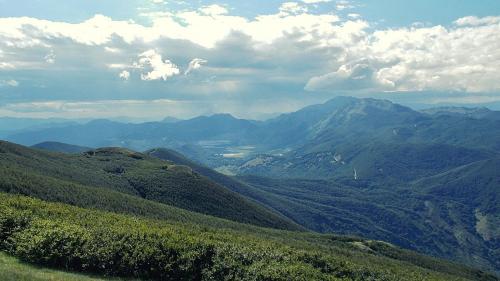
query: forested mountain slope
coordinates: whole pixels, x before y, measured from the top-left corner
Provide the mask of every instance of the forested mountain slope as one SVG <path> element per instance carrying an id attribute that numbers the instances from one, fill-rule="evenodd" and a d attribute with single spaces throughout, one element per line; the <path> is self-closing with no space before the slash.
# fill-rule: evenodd
<path id="1" fill-rule="evenodd" d="M 297 225 L 286 219 L 210 180 L 194 172 L 191 168 L 164 161 L 139 153 L 124 149 L 112 148 L 105 148 L 88 151 L 82 154 L 67 154 L 47 152 L 0 141 L 0 170 L 1 176 L 0 189 L 7 192 L 24 194 L 51 200 L 77 204 L 88 199 L 93 202 L 97 199 L 94 192 L 96 190 L 108 197 L 129 195 L 126 200 L 135 202 L 138 208 L 141 204 L 136 198 L 145 199 L 201 213 L 242 222 L 264 226 L 291 229 L 298 229 Z"/>
<path id="2" fill-rule="evenodd" d="M 405 183 L 381 184 L 368 179 L 335 181 L 327 180 L 272 179 L 253 176 L 243 176 L 239 179 L 254 188 L 247 190 L 246 195 L 273 208 L 305 226 L 316 231 L 358 235 L 392 242 L 398 245 L 424 253 L 454 260 L 498 272 L 500 268 L 500 231 L 498 227 L 500 223 L 500 173 L 500 160 L 496 158 L 471 163 L 411 182 Z"/>

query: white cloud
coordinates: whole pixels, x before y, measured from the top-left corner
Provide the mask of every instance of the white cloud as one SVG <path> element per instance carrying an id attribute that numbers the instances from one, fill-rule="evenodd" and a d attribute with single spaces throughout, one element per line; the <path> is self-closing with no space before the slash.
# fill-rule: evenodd
<path id="1" fill-rule="evenodd" d="M 303 6 L 296 2 L 284 2 L 286 3 L 282 3 L 279 9 L 281 13 L 286 14 L 295 14 L 306 13 L 308 9 L 306 8 L 308 7 Z"/>
<path id="2" fill-rule="evenodd" d="M 114 48 L 106 46 L 105 45 L 104 49 L 106 52 L 113 53 L 120 53 L 121 51 L 121 50 L 117 48 Z"/>
<path id="3" fill-rule="evenodd" d="M 119 77 L 124 80 L 126 81 L 129 80 L 130 76 L 130 72 L 126 70 L 123 70 L 123 71 L 119 73 Z"/>
<path id="4" fill-rule="evenodd" d="M 0 37 L 4 38 L 6 46 L 11 46 L 19 48 L 27 48 L 37 46 L 50 47 L 45 41 L 57 38 L 67 38 L 81 44 L 90 45 L 102 45 L 110 41 L 114 33 L 127 42 L 131 42 L 144 37 L 140 33 L 146 29 L 142 26 L 126 21 L 114 21 L 110 18 L 102 15 L 97 15 L 92 18 L 81 23 L 75 24 L 51 21 L 25 17 L 19 18 L 0 18 Z"/>
<path id="5" fill-rule="evenodd" d="M 427 90 L 472 92 L 494 92 L 500 90 L 500 77 L 498 73 L 500 66 L 500 53 L 495 50 L 500 50 L 500 25 L 489 19 L 469 19 L 465 18 L 457 20 L 457 27 L 446 28 L 441 26 L 402 28 L 376 31 L 372 34 L 367 35 L 355 48 L 350 50 L 349 57 L 342 66 L 327 74 L 311 77 L 305 88 L 310 91 L 332 89 L 352 84 L 352 90 L 359 89 L 359 84 L 371 90 L 406 91 L 422 91 Z M 363 60 L 373 71 L 372 84 L 360 83 L 350 83 L 352 78 L 342 70 L 358 60 Z M 482 25 L 474 24 L 481 21 Z"/>
<path id="6" fill-rule="evenodd" d="M 51 50 L 44 58 L 45 61 L 49 64 L 54 64 L 55 62 L 56 56 L 53 50 Z"/>
<path id="7" fill-rule="evenodd" d="M 361 15 L 356 13 L 349 13 L 347 16 L 352 19 L 357 19 L 361 18 Z"/>
<path id="8" fill-rule="evenodd" d="M 11 79 L 9 80 L 0 80 L 0 87 L 17 87 L 19 86 L 19 82 L 15 80 Z"/>
<path id="9" fill-rule="evenodd" d="M 119 63 L 110 63 L 112 64 L 107 64 L 107 67 L 111 69 L 122 69 L 133 68 L 137 68 L 138 66 L 131 65 Z"/>
<path id="10" fill-rule="evenodd" d="M 469 16 L 458 19 L 454 22 L 456 25 L 461 26 L 473 26 L 486 25 L 490 25 L 499 24 L 500 22 L 500 16 L 491 16 L 480 18 L 479 18 L 475 16 Z"/>
<path id="11" fill-rule="evenodd" d="M 336 5 L 336 9 L 340 11 L 348 9 L 351 9 L 355 7 L 350 1 L 346 0 L 337 0 Z"/>
<path id="12" fill-rule="evenodd" d="M 215 4 L 207 6 L 205 6 L 199 9 L 200 12 L 205 15 L 212 16 L 217 16 L 224 15 L 228 13 L 228 10 L 223 6 Z"/>
<path id="13" fill-rule="evenodd" d="M 5 45 L 18 48 L 41 47 L 50 47 L 50 41 L 56 39 L 70 39 L 76 43 L 92 46 L 109 44 L 116 36 L 128 44 L 141 43 L 149 43 L 162 38 L 187 40 L 208 48 L 213 48 L 216 43 L 224 39 L 233 31 L 238 31 L 248 35 L 257 41 L 269 43 L 293 31 L 298 31 L 310 33 L 319 32 L 333 32 L 335 27 L 331 24 L 340 21 L 337 16 L 330 14 L 315 15 L 305 13 L 307 8 L 295 2 L 287 2 L 281 6 L 280 13 L 257 16 L 254 20 L 249 20 L 243 17 L 228 15 L 227 8 L 217 5 L 207 6 L 195 11 L 189 11 L 149 13 L 148 16 L 152 16 L 153 24 L 148 27 L 129 21 L 116 21 L 102 15 L 97 15 L 83 22 L 74 24 L 70 23 L 41 20 L 27 17 L 17 18 L 0 18 L 0 37 Z M 106 51 L 112 51 L 108 45 Z"/>
<path id="14" fill-rule="evenodd" d="M 306 85 L 304 89 L 311 91 L 328 88 L 330 87 L 334 90 L 359 90 L 370 89 L 376 87 L 382 87 L 386 86 L 379 82 L 374 75 L 374 69 L 369 64 L 361 62 L 350 65 L 341 65 L 338 70 L 327 74 L 311 78 Z"/>
<path id="15" fill-rule="evenodd" d="M 500 49 L 500 25 L 487 25 L 474 28 L 453 28 L 449 29 L 439 26 L 424 28 L 401 29 L 376 32 L 371 47 L 372 54 L 382 65 L 378 72 L 379 79 L 394 82 L 395 90 L 447 90 L 473 92 L 488 92 L 500 90 L 498 71 L 500 67 L 500 53 L 492 51 Z"/>
<path id="16" fill-rule="evenodd" d="M 155 80 L 159 80 L 161 79 L 166 80 L 171 77 L 179 74 L 180 72 L 179 68 L 169 60 L 163 60 L 161 55 L 154 50 L 149 50 L 139 55 L 139 61 L 135 63 L 135 68 L 145 69 L 149 69 L 150 71 L 146 73 L 141 73 L 141 79 L 146 81 Z"/>
<path id="17" fill-rule="evenodd" d="M 0 62 L 0 69 L 11 69 L 15 68 L 13 64 L 4 62 Z"/>
<path id="18" fill-rule="evenodd" d="M 218 5 L 205 6 L 201 9 L 150 13 L 151 25 L 143 25 L 130 21 L 118 21 L 99 14 L 81 23 L 69 23 L 27 18 L 0 18 L 0 69 L 45 68 L 47 62 L 54 62 L 56 52 L 58 66 L 78 69 L 82 64 L 95 68 L 101 67 L 130 71 L 134 68 L 141 69 L 143 80 L 166 80 L 181 73 L 178 66 L 160 54 L 167 54 L 175 61 L 188 61 L 194 58 L 204 58 L 210 61 L 211 67 L 202 72 L 207 75 L 203 80 L 213 76 L 222 77 L 220 84 L 229 89 L 241 89 L 241 85 L 257 84 L 263 81 L 285 87 L 292 81 L 310 91 L 334 91 L 338 89 L 350 90 L 397 91 L 437 90 L 442 91 L 487 92 L 500 91 L 500 17 L 467 17 L 457 20 L 449 27 L 442 26 L 397 28 L 377 30 L 357 14 L 347 14 L 348 20 L 342 20 L 333 13 L 307 13 L 307 4 L 318 4 L 320 0 L 305 0 L 283 3 L 278 12 L 249 18 L 232 15 L 226 7 Z M 203 65 L 204 61 L 193 60 L 183 73 L 187 74 Z M 353 6 L 352 2 L 341 0 L 334 3 L 345 9 Z M 79 56 L 82 50 L 89 56 L 84 59 Z M 137 57 L 138 50 L 150 50 Z"/>
<path id="19" fill-rule="evenodd" d="M 207 60 L 202 59 L 198 58 L 194 58 L 189 64 L 188 67 L 184 73 L 184 75 L 188 75 L 190 73 L 194 70 L 201 68 L 201 66 L 207 63 Z"/>

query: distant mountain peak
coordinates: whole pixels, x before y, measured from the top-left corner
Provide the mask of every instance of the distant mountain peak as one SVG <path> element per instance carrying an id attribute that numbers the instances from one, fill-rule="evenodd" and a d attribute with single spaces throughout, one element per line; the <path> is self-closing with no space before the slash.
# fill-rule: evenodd
<path id="1" fill-rule="evenodd" d="M 227 121 L 232 121 L 241 120 L 228 113 L 215 113 L 217 114 L 208 115 L 204 115 L 196 117 L 186 120 L 187 122 L 204 120 L 208 120 Z"/>
<path id="2" fill-rule="evenodd" d="M 385 125 L 393 123 L 397 123 L 408 118 L 415 118 L 421 115 L 421 114 L 409 108 L 392 102 L 388 100 L 382 100 L 370 98 L 337 97 L 318 107 L 315 109 L 322 109 L 326 114 L 320 121 L 315 124 L 315 131 L 319 131 L 332 126 L 339 126 L 344 125 L 349 126 L 354 121 L 358 119 L 365 120 L 368 124 L 379 125 Z"/>
<path id="3" fill-rule="evenodd" d="M 354 106 L 360 108 L 365 108 L 370 107 L 377 108 L 383 110 L 412 110 L 409 108 L 392 102 L 392 101 L 384 99 L 366 98 L 360 98 L 345 96 L 340 96 L 329 100 L 323 105 L 340 105 L 345 107 Z"/>
<path id="4" fill-rule="evenodd" d="M 209 116 L 207 116 L 208 118 L 219 119 L 237 119 L 235 120 L 239 119 L 235 117 L 231 114 L 229 113 L 217 113 Z"/>

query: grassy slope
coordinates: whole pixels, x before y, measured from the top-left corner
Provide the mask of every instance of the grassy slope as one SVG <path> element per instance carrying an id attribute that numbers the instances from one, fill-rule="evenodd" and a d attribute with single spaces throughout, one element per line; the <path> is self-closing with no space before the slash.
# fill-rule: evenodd
<path id="1" fill-rule="evenodd" d="M 497 280 L 493 277 L 472 269 L 398 249 L 385 243 L 330 235 L 282 231 L 261 228 L 234 230 L 204 227 L 194 224 L 181 224 L 174 222 L 142 219 L 98 211 L 87 210 L 62 204 L 50 203 L 24 197 L 0 194 L 0 246 L 27 261 L 74 270 L 82 270 L 103 274 L 140 277 L 158 279 L 176 276 L 176 280 L 185 280 L 214 278 L 219 281 L 223 278 L 262 280 L 367 280 L 474 280 Z"/>
<path id="2" fill-rule="evenodd" d="M 217 172 L 205 166 L 196 163 L 187 158 L 183 155 L 175 151 L 168 149 L 162 148 L 158 148 L 144 152 L 153 157 L 167 161 L 170 161 L 180 165 L 188 166 L 198 173 L 199 173 L 222 185 L 227 187 L 232 190 L 244 188 L 244 184 L 230 177 Z"/>
<path id="3" fill-rule="evenodd" d="M 243 195 L 249 198 L 256 199 L 250 196 L 253 194 L 253 188 L 245 183 L 233 177 L 228 176 L 220 173 L 212 169 L 197 163 L 187 158 L 183 155 L 173 150 L 162 148 L 156 148 L 158 149 L 153 149 L 146 152 L 145 153 L 151 156 L 167 161 L 171 161 L 178 164 L 188 166 L 195 171 L 200 174 L 210 179 L 215 182 L 228 188 L 233 191 Z M 258 201 L 263 201 L 261 200 L 255 200 Z"/>
<path id="4" fill-rule="evenodd" d="M 80 274 L 70 273 L 62 271 L 44 268 L 22 262 L 18 259 L 4 253 L 0 252 L 0 280 L 5 281 L 57 281 L 61 280 L 70 281 L 85 281 L 120 280 L 124 280 L 126 279 L 110 278 L 99 278 Z M 131 280 L 130 278 L 125 280 Z"/>
<path id="5" fill-rule="evenodd" d="M 148 156 L 122 149 L 102 149 L 79 155 L 69 155 L 36 150 L 4 142 L 0 142 L 0 171 L 1 175 L 0 190 L 34 196 L 46 200 L 57 201 L 87 207 L 103 208 L 107 210 L 133 213 L 158 217 L 168 215 L 169 209 L 164 205 L 154 204 L 151 206 L 138 198 L 142 198 L 189 210 L 245 223 L 285 229 L 299 229 L 299 227 L 290 221 L 195 173 L 189 168 L 162 161 Z M 120 204 L 120 199 L 131 203 L 127 205 Z M 115 203 L 108 205 L 108 201 Z"/>
<path id="6" fill-rule="evenodd" d="M 220 218 L 193 212 L 161 203 L 151 201 L 138 197 L 111 190 L 86 186 L 64 181 L 56 180 L 48 177 L 27 172 L 21 172 L 16 169 L 6 168 L 0 170 L 0 190 L 11 193 L 27 195 L 31 197 L 38 198 L 52 202 L 60 202 L 85 208 L 95 209 L 156 219 L 168 220 L 183 223 L 189 222 L 209 226 L 224 228 L 239 229 L 253 226 Z"/>

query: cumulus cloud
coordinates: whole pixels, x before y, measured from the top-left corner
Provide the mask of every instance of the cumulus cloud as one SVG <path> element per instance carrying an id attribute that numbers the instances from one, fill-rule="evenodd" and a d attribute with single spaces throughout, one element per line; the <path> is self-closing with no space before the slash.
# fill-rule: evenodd
<path id="1" fill-rule="evenodd" d="M 119 77 L 124 80 L 126 81 L 129 80 L 130 76 L 130 72 L 126 70 L 123 70 L 123 71 L 119 73 Z"/>
<path id="2" fill-rule="evenodd" d="M 202 59 L 198 58 L 195 58 L 189 63 L 188 67 L 184 73 L 184 75 L 188 75 L 190 73 L 194 70 L 201 68 L 202 66 L 203 65 L 207 63 L 207 60 Z"/>
<path id="3" fill-rule="evenodd" d="M 491 16 L 480 18 L 479 18 L 475 16 L 468 16 L 459 19 L 455 21 L 455 24 L 459 26 L 468 26 L 489 25 L 496 24 L 500 23 L 500 16 Z"/>
<path id="4" fill-rule="evenodd" d="M 149 43 L 164 38 L 187 40 L 208 48 L 212 48 L 219 42 L 227 37 L 231 32 L 236 31 L 249 35 L 255 41 L 269 43 L 289 33 L 296 31 L 307 33 L 314 33 L 327 34 L 335 31 L 335 27 L 331 25 L 340 20 L 337 16 L 330 14 L 313 15 L 305 13 L 306 8 L 295 2 L 287 2 L 282 5 L 278 14 L 261 15 L 252 20 L 243 17 L 228 15 L 225 7 L 217 5 L 207 6 L 194 11 L 167 12 L 147 14 L 153 17 L 153 25 L 148 27 L 129 21 L 116 21 L 102 15 L 97 15 L 83 22 L 74 24 L 70 23 L 50 21 L 24 17 L 20 18 L 0 18 L 0 36 L 5 45 L 18 48 L 41 47 L 50 47 L 50 41 L 61 39 L 70 39 L 76 43 L 92 46 L 109 44 L 114 38 L 119 38 L 128 44 L 141 43 Z"/>
<path id="5" fill-rule="evenodd" d="M 349 13 L 347 16 L 352 19 L 357 19 L 361 18 L 361 15 L 356 13 Z"/>
<path id="6" fill-rule="evenodd" d="M 372 34 L 367 35 L 364 41 L 358 45 L 359 52 L 351 52 L 351 57 L 350 63 L 360 59 L 365 59 L 365 63 L 373 70 L 371 90 L 406 91 L 421 91 L 428 90 L 474 92 L 492 92 L 500 90 L 500 83 L 498 71 L 500 67 L 500 53 L 493 51 L 500 49 L 500 24 L 490 19 L 481 20 L 464 18 L 456 21 L 457 27 L 446 28 L 442 26 L 415 28 L 402 28 L 376 31 Z M 306 90 L 334 89 L 351 83 L 352 77 L 346 69 L 353 69 L 346 64 L 332 72 L 313 77 L 308 81 Z M 362 82 L 365 87 L 370 86 Z M 353 89 L 360 88 L 353 85 Z"/>
<path id="7" fill-rule="evenodd" d="M 154 36 L 150 33 L 145 34 L 139 34 L 146 29 L 142 26 L 126 21 L 114 21 L 110 18 L 102 15 L 97 15 L 81 23 L 75 24 L 70 23 L 36 19 L 27 17 L 17 18 L 0 18 L 0 37 L 5 40 L 4 45 L 20 48 L 39 47 L 49 47 L 50 45 L 47 41 L 58 38 L 65 39 L 70 39 L 77 43 L 88 45 L 102 45 L 111 41 L 113 35 L 119 36 L 128 43 L 138 39 L 152 39 L 147 36 Z"/>
<path id="8" fill-rule="evenodd" d="M 159 80 L 161 79 L 166 80 L 171 77 L 179 74 L 180 72 L 179 68 L 169 60 L 163 60 L 161 55 L 156 52 L 156 50 L 149 50 L 139 55 L 139 60 L 133 65 L 137 68 L 142 69 L 148 69 L 151 71 L 141 74 L 141 79 L 146 81 L 155 80 Z"/>
<path id="9" fill-rule="evenodd" d="M 385 65 L 380 67 L 378 74 L 380 80 L 391 81 L 394 85 L 395 90 L 445 90 L 473 92 L 490 92 L 500 90 L 500 85 L 498 81 L 498 69 L 500 69 L 500 54 L 491 51 L 500 48 L 500 25 L 495 24 L 477 27 L 472 30 L 468 28 L 452 28 L 448 29 L 441 26 L 426 28 L 390 30 L 376 32 L 371 46 L 371 52 L 378 62 Z"/>
<path id="10" fill-rule="evenodd" d="M 303 6 L 296 2 L 286 2 L 282 4 L 281 5 L 279 9 L 283 14 L 295 14 L 304 13 L 308 11 L 307 7 Z"/>
<path id="11" fill-rule="evenodd" d="M 53 50 L 51 50 L 44 58 L 45 61 L 50 64 L 54 64 L 55 62 L 56 56 Z"/>
<path id="12" fill-rule="evenodd" d="M 342 65 L 337 71 L 311 78 L 307 83 L 305 87 L 306 90 L 313 91 L 320 89 L 325 89 L 329 88 L 332 90 L 361 90 L 370 89 L 374 87 L 383 87 L 375 76 L 375 69 L 368 64 L 364 63 L 355 63 L 351 65 Z"/>
<path id="13" fill-rule="evenodd" d="M 355 7 L 350 1 L 346 0 L 337 0 L 336 7 L 336 9 L 340 11 L 348 9 L 351 9 Z"/>
<path id="14" fill-rule="evenodd" d="M 213 16 L 217 16 L 224 15 L 228 13 L 228 10 L 223 6 L 215 4 L 207 6 L 205 6 L 199 9 L 200 12 L 205 15 Z"/>

